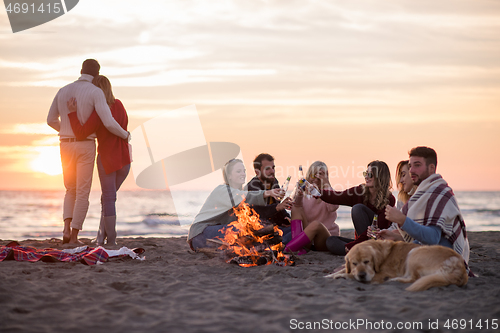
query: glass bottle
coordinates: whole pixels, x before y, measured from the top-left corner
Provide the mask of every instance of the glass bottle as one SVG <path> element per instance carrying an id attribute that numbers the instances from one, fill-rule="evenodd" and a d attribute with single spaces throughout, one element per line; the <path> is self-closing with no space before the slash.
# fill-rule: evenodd
<path id="1" fill-rule="evenodd" d="M 302 191 L 306 192 L 316 198 L 320 198 L 321 194 L 315 186 L 310 183 L 305 179 L 301 165 L 299 165 L 299 179 L 298 184 Z"/>
<path id="2" fill-rule="evenodd" d="M 285 183 L 281 186 L 281 191 L 283 195 L 283 196 L 279 198 L 277 199 L 282 201 L 281 202 L 287 197 L 286 193 L 288 189 L 291 178 L 291 176 L 288 176 L 286 179 Z"/>
<path id="3" fill-rule="evenodd" d="M 370 238 L 372 239 L 376 239 L 376 232 L 380 231 L 378 224 L 378 216 L 376 213 L 373 218 L 371 227 L 372 233 L 371 231 Z"/>
<path id="4" fill-rule="evenodd" d="M 285 183 L 283 184 L 281 188 L 283 192 L 284 191 L 286 193 L 288 189 L 291 178 L 291 176 L 288 176 L 286 179 Z"/>

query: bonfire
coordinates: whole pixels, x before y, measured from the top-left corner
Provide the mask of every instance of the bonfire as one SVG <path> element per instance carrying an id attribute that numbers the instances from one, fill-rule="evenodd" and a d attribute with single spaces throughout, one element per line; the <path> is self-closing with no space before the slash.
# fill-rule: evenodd
<path id="1" fill-rule="evenodd" d="M 219 250 L 223 250 L 226 262 L 237 264 L 243 267 L 247 267 L 263 265 L 276 264 L 281 266 L 292 265 L 294 264 L 289 255 L 283 254 L 284 246 L 282 243 L 282 238 L 283 232 L 279 229 L 277 225 L 263 225 L 259 215 L 243 200 L 234 210 L 237 220 L 231 223 L 222 236 L 218 237 L 219 241 L 215 241 L 220 245 Z"/>

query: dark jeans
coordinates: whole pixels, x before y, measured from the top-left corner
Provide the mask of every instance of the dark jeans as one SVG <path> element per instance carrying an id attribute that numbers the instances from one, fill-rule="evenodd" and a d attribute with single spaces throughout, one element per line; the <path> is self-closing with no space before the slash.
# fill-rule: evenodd
<path id="1" fill-rule="evenodd" d="M 372 223 L 375 212 L 374 212 L 364 204 L 357 204 L 352 207 L 351 214 L 354 227 L 358 236 L 364 233 L 367 229 Z"/>
<path id="2" fill-rule="evenodd" d="M 283 231 L 282 239 L 282 243 L 286 245 L 287 244 L 291 241 L 292 238 L 291 233 L 291 227 L 279 227 L 279 229 Z"/>
<path id="3" fill-rule="evenodd" d="M 364 233 L 367 229 L 372 223 L 375 213 L 369 208 L 363 204 L 357 204 L 352 207 L 351 214 L 354 227 L 358 236 Z M 331 236 L 327 238 L 326 245 L 329 251 L 334 254 L 339 255 L 346 255 L 345 249 L 345 245 L 355 240 L 347 238 L 338 236 Z"/>
<path id="4" fill-rule="evenodd" d="M 331 236 L 327 238 L 326 242 L 326 246 L 330 252 L 336 255 L 346 255 L 345 249 L 345 245 L 355 240 L 338 236 Z"/>
<path id="5" fill-rule="evenodd" d="M 210 226 L 207 226 L 202 233 L 192 238 L 191 243 L 193 249 L 196 250 L 200 248 L 215 247 L 219 247 L 220 245 L 214 243 L 208 242 L 207 244 L 207 239 L 217 239 L 217 237 L 223 238 L 224 233 L 227 228 L 234 228 L 227 225 L 214 225 Z"/>
<path id="6" fill-rule="evenodd" d="M 102 164 L 100 156 L 98 154 L 97 161 L 97 166 L 101 188 L 101 201 L 102 211 L 105 216 L 116 216 L 116 209 L 115 204 L 117 196 L 117 192 L 120 187 L 126 178 L 129 172 L 130 168 L 130 164 L 126 165 L 121 169 L 111 173 L 107 175 Z"/>

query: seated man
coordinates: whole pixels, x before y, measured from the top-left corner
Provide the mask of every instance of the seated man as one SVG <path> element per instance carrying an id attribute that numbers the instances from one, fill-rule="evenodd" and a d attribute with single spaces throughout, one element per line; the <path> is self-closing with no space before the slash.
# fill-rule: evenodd
<path id="1" fill-rule="evenodd" d="M 278 181 L 275 177 L 275 170 L 274 157 L 265 153 L 261 153 L 254 159 L 253 164 L 256 176 L 250 180 L 244 189 L 247 191 L 255 191 L 268 190 L 280 188 Z M 251 206 L 261 217 L 261 219 L 266 220 L 278 225 L 289 225 L 290 216 L 285 209 L 291 209 L 292 204 L 292 200 L 288 197 L 281 203 L 274 198 L 268 197 L 266 200 L 266 206 Z"/>
<path id="2" fill-rule="evenodd" d="M 441 175 L 436 174 L 437 154 L 431 147 L 415 147 L 409 151 L 409 170 L 413 183 L 419 187 L 400 212 L 396 207 L 387 206 L 385 214 L 388 220 L 398 224 L 404 240 L 408 242 L 415 241 L 422 244 L 432 245 L 436 244 L 452 248 L 463 257 L 466 264 L 468 263 L 470 250 L 466 232 L 466 227 L 453 192 Z"/>

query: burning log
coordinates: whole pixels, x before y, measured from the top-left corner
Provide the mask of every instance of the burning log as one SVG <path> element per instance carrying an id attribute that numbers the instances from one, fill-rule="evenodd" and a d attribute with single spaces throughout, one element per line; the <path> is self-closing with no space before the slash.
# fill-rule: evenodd
<path id="1" fill-rule="evenodd" d="M 269 264 L 269 259 L 273 260 L 272 259 L 265 255 L 261 255 L 256 258 L 251 256 L 238 256 L 231 259 L 227 261 L 227 263 L 234 264 L 236 264 L 243 267 L 260 266 Z"/>
<path id="2" fill-rule="evenodd" d="M 220 245 L 219 249 L 224 251 L 226 262 L 237 264 L 244 267 L 264 265 L 275 263 L 281 266 L 289 265 L 293 265 L 293 262 L 288 255 L 284 255 L 282 251 L 284 247 L 282 243 L 282 232 L 276 225 L 263 225 L 258 214 L 243 200 L 234 210 L 237 220 L 228 225 L 232 227 L 226 229 L 224 235 L 215 242 Z"/>
<path id="3" fill-rule="evenodd" d="M 256 230 L 253 231 L 253 235 L 256 237 L 262 237 L 271 234 L 275 234 L 274 225 L 270 224 L 271 225 L 264 226 L 263 228 Z"/>

